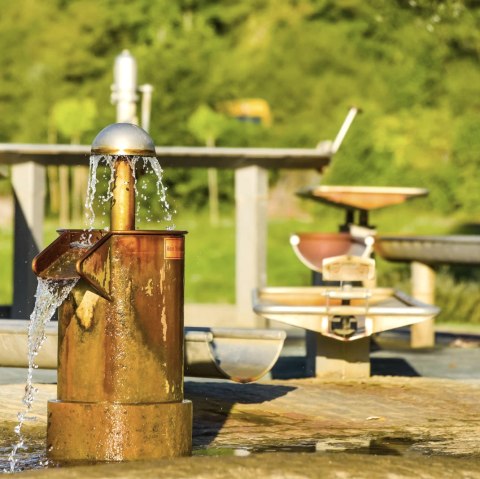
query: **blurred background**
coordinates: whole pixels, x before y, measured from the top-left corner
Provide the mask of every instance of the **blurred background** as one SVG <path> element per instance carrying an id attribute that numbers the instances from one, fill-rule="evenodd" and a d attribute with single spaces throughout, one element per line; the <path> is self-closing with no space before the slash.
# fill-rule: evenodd
<path id="1" fill-rule="evenodd" d="M 268 285 L 309 285 L 310 273 L 295 257 L 287 240 L 293 231 L 336 231 L 344 215 L 338 210 L 295 198 L 298 187 L 318 184 L 428 187 L 430 196 L 371 214 L 371 219 L 380 233 L 453 234 L 480 233 L 480 189 L 478 183 L 480 156 L 480 2 L 473 0 L 229 0 L 48 0 L 0 0 L 0 142 L 90 144 L 99 129 L 115 121 L 115 110 L 110 101 L 113 59 L 127 47 L 137 60 L 139 82 L 154 85 L 150 134 L 157 145 L 237 146 L 314 148 L 321 140 L 333 139 L 351 104 L 363 109 L 322 178 L 315 172 L 270 171 L 268 259 Z M 190 230 L 187 240 L 186 302 L 234 302 L 234 226 L 233 171 L 217 170 L 219 210 L 211 213 L 207 169 L 171 169 L 163 175 L 177 228 Z M 48 166 L 46 244 L 54 238 L 56 227 L 82 226 L 88 168 Z M 442 267 L 437 279 L 437 304 L 443 308 L 439 321 L 480 323 L 480 270 L 463 267 Z M 0 178 L 0 305 L 12 302 L 12 197 L 9 180 Z M 409 291 L 409 266 L 379 263 L 379 283 Z M 156 190 L 154 180 L 144 186 L 147 194 Z M 160 212 L 160 204 L 147 204 L 141 207 Z"/>

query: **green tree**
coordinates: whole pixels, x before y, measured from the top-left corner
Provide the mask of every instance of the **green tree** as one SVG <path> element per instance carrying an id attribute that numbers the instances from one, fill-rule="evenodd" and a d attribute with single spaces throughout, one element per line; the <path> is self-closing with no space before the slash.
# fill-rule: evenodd
<path id="1" fill-rule="evenodd" d="M 60 101 L 55 104 L 52 109 L 51 118 L 52 125 L 55 130 L 59 132 L 62 137 L 69 139 L 71 144 L 80 144 L 82 136 L 87 132 L 92 130 L 94 125 L 97 112 L 95 101 L 91 98 L 85 98 L 81 99 L 72 97 Z M 69 206 L 71 203 L 72 216 L 77 219 L 82 217 L 84 210 L 85 197 L 88 183 L 88 166 L 69 167 L 65 166 L 59 166 L 59 186 L 60 206 L 59 211 L 61 224 L 67 224 L 69 220 Z M 56 182 L 51 181 L 49 190 L 54 192 Z M 57 176 L 50 173 L 48 177 L 52 180 Z M 69 187 L 69 175 L 71 178 L 71 191 Z"/>
<path id="2" fill-rule="evenodd" d="M 218 138 L 226 128 L 227 118 L 216 112 L 206 105 L 200 105 L 192 114 L 189 118 L 188 123 L 188 129 L 199 141 L 203 141 L 207 147 L 211 148 L 215 147 Z M 215 168 L 207 168 L 208 180 L 208 191 L 209 201 L 210 223 L 213 225 L 218 225 L 219 219 L 219 205 L 218 182 L 218 174 Z"/>

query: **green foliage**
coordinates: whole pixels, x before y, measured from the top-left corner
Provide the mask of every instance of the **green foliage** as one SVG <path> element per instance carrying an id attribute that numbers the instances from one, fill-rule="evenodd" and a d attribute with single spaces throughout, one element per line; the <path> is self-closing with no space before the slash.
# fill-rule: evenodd
<path id="1" fill-rule="evenodd" d="M 466 115 L 459 121 L 455 132 L 452 155 L 458 181 L 458 187 L 456 190 L 459 206 L 466 211 L 475 212 L 480 211 L 480 191 L 478 187 L 478 176 L 480 156 L 480 119 L 477 115 Z"/>
<path id="2" fill-rule="evenodd" d="M 196 139 L 208 146 L 215 146 L 216 141 L 225 129 L 228 119 L 221 114 L 214 111 L 207 105 L 200 105 L 192 114 L 189 118 L 187 123 L 189 131 L 193 134 Z"/>
<path id="3" fill-rule="evenodd" d="M 54 104 L 52 111 L 52 121 L 55 128 L 63 137 L 75 143 L 80 143 L 81 135 L 93 129 L 97 112 L 95 103 L 93 99 L 88 97 L 83 99 L 71 98 L 65 99 Z"/>
<path id="4" fill-rule="evenodd" d="M 418 0 L 395 2 L 388 0 L 287 0 L 254 0 L 217 2 L 212 0 L 137 0 L 133 2 L 125 0 L 21 0 L 2 2 L 0 47 L 2 52 L 0 75 L 0 141 L 47 142 L 51 109 L 69 99 L 89 99 L 97 108 L 93 122 L 83 128 L 85 143 L 92 140 L 95 132 L 114 120 L 114 111 L 108 101 L 114 57 L 125 47 L 137 57 L 140 81 L 154 85 L 151 133 L 158 145 L 190 145 L 207 141 L 206 134 L 191 124 L 194 113 L 209 105 L 241 98 L 263 98 L 271 105 L 274 121 L 270 129 L 230 121 L 213 131 L 218 146 L 270 146 L 309 147 L 334 136 L 349 104 L 358 104 L 366 112 L 355 123 L 333 163 L 327 181 L 345 184 L 396 184 L 428 187 L 431 192 L 427 205 L 441 214 L 466 211 L 472 214 L 480 213 L 480 199 L 473 186 L 479 156 L 468 150 L 478 127 L 479 96 L 480 4 L 465 0 Z M 172 171 L 168 174 L 172 194 L 188 203 L 205 204 L 198 196 L 206 194 L 206 188 L 189 188 L 188 182 L 200 184 L 201 173 Z M 72 133 L 64 132 L 61 139 L 70 141 Z"/>

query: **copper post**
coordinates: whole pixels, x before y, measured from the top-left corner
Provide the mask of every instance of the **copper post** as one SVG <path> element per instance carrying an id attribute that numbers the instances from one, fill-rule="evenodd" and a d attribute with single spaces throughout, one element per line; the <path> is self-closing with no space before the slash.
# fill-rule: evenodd
<path id="1" fill-rule="evenodd" d="M 50 459 L 61 461 L 116 461 L 165 458 L 190 455 L 192 445 L 192 404 L 183 396 L 183 329 L 184 231 L 135 231 L 135 213 L 134 156 L 155 156 L 155 146 L 146 132 L 133 124 L 117 123 L 102 130 L 92 143 L 92 154 L 110 156 L 114 170 L 111 211 L 111 232 L 92 231 L 93 244 L 77 246 L 82 231 L 66 231 L 34 260 L 34 271 L 43 278 L 60 280 L 79 278 L 78 282 L 59 309 L 59 333 L 57 399 L 48 402 L 47 454 Z"/>
<path id="2" fill-rule="evenodd" d="M 134 186 L 133 165 L 125 158 L 120 157 L 114 163 L 114 183 L 112 192 L 113 196 L 111 206 L 111 229 L 114 231 L 127 231 L 135 229 L 135 195 Z"/>

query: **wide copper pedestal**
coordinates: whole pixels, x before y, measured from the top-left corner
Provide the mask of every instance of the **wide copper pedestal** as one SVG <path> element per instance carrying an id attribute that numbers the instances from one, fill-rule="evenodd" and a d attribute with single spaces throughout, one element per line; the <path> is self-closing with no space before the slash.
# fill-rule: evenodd
<path id="1" fill-rule="evenodd" d="M 80 242 L 85 233 L 78 231 L 64 231 L 59 238 L 35 259 L 34 268 L 39 277 L 59 280 L 77 278 L 78 282 L 59 310 L 58 382 L 57 399 L 48 403 L 47 451 L 49 458 L 61 460 L 111 461 L 161 458 L 191 454 L 192 420 L 192 405 L 183 397 L 183 366 L 184 356 L 183 321 L 184 231 L 133 231 L 93 232 L 94 244 L 89 247 Z"/>

